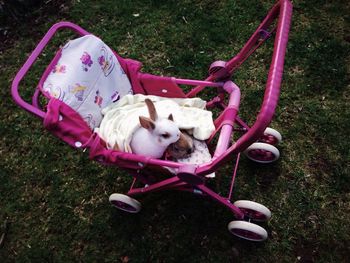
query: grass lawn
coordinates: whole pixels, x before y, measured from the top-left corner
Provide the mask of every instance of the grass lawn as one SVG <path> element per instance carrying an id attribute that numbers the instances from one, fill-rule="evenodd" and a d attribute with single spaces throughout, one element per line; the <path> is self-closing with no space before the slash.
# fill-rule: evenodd
<path id="1" fill-rule="evenodd" d="M 232 1 L 194 0 L 172 1 L 113 1 L 71 0 L 62 4 L 52 1 L 28 16 L 5 26 L 10 37 L 3 41 L 0 53 L 1 114 L 0 119 L 0 225 L 7 216 L 10 224 L 3 246 L 0 250 L 0 262 L 270 262 L 348 262 L 350 251 L 350 170 L 349 166 L 350 102 L 349 68 L 350 62 L 350 6 L 344 1 L 294 1 L 294 11 L 280 100 L 272 126 L 282 133 L 284 140 L 280 146 L 281 160 L 271 165 L 257 165 L 242 157 L 233 198 L 253 200 L 268 206 L 272 212 L 272 219 L 263 225 L 269 233 L 269 239 L 262 243 L 253 243 L 236 238 L 227 231 L 227 224 L 235 218 L 229 211 L 208 200 L 184 192 L 163 192 L 146 195 L 138 198 L 144 207 L 138 215 L 126 214 L 111 207 L 107 200 L 112 192 L 126 193 L 133 178 L 116 167 L 104 167 L 88 159 L 88 154 L 71 148 L 44 130 L 40 121 L 15 105 L 11 98 L 10 87 L 14 76 L 43 35 L 56 21 L 69 20 L 99 36 L 122 56 L 139 60 L 144 63 L 143 72 L 187 78 L 205 79 L 209 65 L 216 60 L 227 60 L 239 51 L 275 1 L 241 0 Z M 238 70 L 234 77 L 242 92 L 241 116 L 250 123 L 254 121 L 262 99 L 274 41 L 269 41 Z M 21 94 L 29 99 L 45 67 L 52 57 L 55 48 L 49 47 L 22 84 Z M 61 33 L 53 42 L 53 47 L 65 42 L 69 34 Z M 229 180 L 229 169 L 222 167 L 222 184 Z M 217 186 L 219 191 L 227 191 L 225 187 Z"/>

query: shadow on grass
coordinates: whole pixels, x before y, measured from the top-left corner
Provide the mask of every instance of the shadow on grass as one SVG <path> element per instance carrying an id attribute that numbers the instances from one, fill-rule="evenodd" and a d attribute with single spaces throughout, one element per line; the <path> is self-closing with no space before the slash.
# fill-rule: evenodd
<path id="1" fill-rule="evenodd" d="M 109 242 L 113 242 L 113 238 L 117 237 L 120 242 L 126 244 L 121 250 L 132 259 L 137 261 L 143 259 L 146 261 L 161 260 L 167 260 L 167 262 L 177 262 L 181 261 L 185 258 L 188 260 L 206 260 L 215 254 L 219 254 L 228 260 L 237 260 L 241 255 L 248 254 L 250 249 L 256 249 L 264 247 L 264 243 L 257 243 L 247 242 L 231 235 L 227 229 L 227 224 L 235 218 L 228 210 L 221 207 L 206 198 L 190 194 L 170 191 L 171 192 L 156 193 L 138 198 L 144 205 L 143 209 L 138 215 L 127 214 L 114 209 L 111 213 L 108 222 L 114 234 L 110 235 L 104 232 L 109 238 Z M 136 251 L 132 248 L 140 248 L 140 251 Z M 186 240 L 186 242 L 181 242 L 181 240 Z M 164 257 L 167 253 L 169 257 Z"/>

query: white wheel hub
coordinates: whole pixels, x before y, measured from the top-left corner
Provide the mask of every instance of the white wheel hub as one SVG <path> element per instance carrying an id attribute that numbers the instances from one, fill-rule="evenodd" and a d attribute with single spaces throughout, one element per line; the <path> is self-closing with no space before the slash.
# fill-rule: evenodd
<path id="1" fill-rule="evenodd" d="M 248 222 L 244 221 L 231 221 L 228 225 L 228 230 L 234 235 L 247 240 L 254 241 L 263 241 L 267 239 L 268 235 L 267 231 L 263 228 L 260 226 L 253 223 Z"/>
<path id="2" fill-rule="evenodd" d="M 254 143 L 247 148 L 244 152 L 245 155 L 250 159 L 256 162 L 261 163 L 270 163 L 275 161 L 280 157 L 280 153 L 278 149 L 274 146 L 266 143 L 262 143 L 258 142 L 259 143 Z"/>
<path id="3" fill-rule="evenodd" d="M 261 139 L 258 141 L 266 143 L 273 145 L 276 145 L 282 142 L 282 135 L 276 130 L 272 128 L 268 127 L 269 128 L 266 128 Z"/>
<path id="4" fill-rule="evenodd" d="M 131 213 L 138 213 L 141 209 L 141 203 L 134 199 L 126 195 L 113 193 L 115 194 L 110 195 L 109 200 L 110 203 L 115 207 L 121 210 Z"/>
<path id="5" fill-rule="evenodd" d="M 253 220 L 258 221 L 268 221 L 271 217 L 271 211 L 265 206 L 256 202 L 251 201 L 247 200 L 239 200 L 235 202 L 234 201 L 234 205 L 238 207 L 244 214 L 245 215 Z"/>

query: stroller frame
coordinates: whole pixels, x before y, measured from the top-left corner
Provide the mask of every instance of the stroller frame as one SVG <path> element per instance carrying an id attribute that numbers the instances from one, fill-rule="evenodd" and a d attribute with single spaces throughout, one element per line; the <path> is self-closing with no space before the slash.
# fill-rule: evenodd
<path id="1" fill-rule="evenodd" d="M 292 3 L 288 0 L 280 0 L 275 4 L 250 38 L 237 55 L 228 61 L 217 61 L 211 64 L 208 77 L 204 80 L 192 80 L 188 79 L 157 77 L 158 80 L 167 80 L 176 85 L 189 85 L 194 87 L 184 96 L 189 98 L 194 97 L 207 87 L 217 88 L 217 95 L 207 102 L 207 108 L 216 107 L 223 110 L 214 123 L 216 130 L 208 141 L 209 142 L 219 133 L 218 141 L 211 161 L 200 165 L 184 164 L 166 160 L 155 159 L 134 154 L 114 151 L 115 159 L 115 164 L 129 171 L 134 178 L 127 195 L 132 196 L 162 190 L 172 189 L 191 192 L 209 197 L 231 210 L 237 220 L 243 220 L 248 216 L 247 209 L 240 208 L 231 202 L 233 189 L 241 152 L 260 138 L 271 121 L 279 98 L 285 55 L 292 14 Z M 262 105 L 256 121 L 253 125 L 249 126 L 241 120 L 238 114 L 240 99 L 240 88 L 230 80 L 233 73 L 256 49 L 270 37 L 275 32 L 274 49 Z M 89 34 L 86 30 L 70 22 L 59 22 L 51 27 L 36 47 L 17 74 L 13 81 L 11 90 L 14 101 L 21 107 L 41 119 L 46 119 L 48 112 L 43 111 L 39 103 L 40 89 L 36 87 L 31 103 L 26 102 L 19 94 L 19 84 L 38 57 L 58 30 L 69 29 L 81 36 Z M 228 197 L 224 197 L 205 186 L 208 179 L 204 176 L 215 171 L 226 162 L 230 160 L 232 156 L 237 156 L 233 170 Z M 162 167 L 177 168 L 177 173 L 167 178 L 154 182 L 149 175 L 149 171 L 166 170 Z M 231 137 L 234 132 L 242 132 L 242 136 L 232 144 Z M 137 75 L 139 81 L 149 78 L 149 74 L 139 73 Z M 244 236 L 241 232 L 241 237 L 251 240 L 258 240 L 251 236 Z M 147 186 L 141 187 L 136 187 L 137 180 Z M 228 103 L 225 103 L 225 92 L 229 95 Z M 278 19 L 276 26 L 271 29 L 273 22 Z"/>

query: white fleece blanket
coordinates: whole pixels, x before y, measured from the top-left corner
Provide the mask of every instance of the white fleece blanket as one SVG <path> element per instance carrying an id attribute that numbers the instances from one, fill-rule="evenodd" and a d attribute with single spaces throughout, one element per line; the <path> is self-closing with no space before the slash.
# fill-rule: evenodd
<path id="1" fill-rule="evenodd" d="M 113 148 L 116 144 L 121 151 L 132 152 L 130 144 L 134 132 L 140 127 L 139 120 L 139 116 L 143 116 L 150 117 L 144 102 L 146 98 L 152 99 L 159 117 L 166 118 L 173 113 L 174 120 L 180 129 L 185 129 L 192 132 L 194 138 L 201 140 L 207 140 L 215 129 L 212 117 L 212 112 L 205 110 L 206 102 L 198 98 L 172 99 L 155 96 L 147 96 L 139 94 L 135 95 L 128 94 L 124 96 L 118 101 L 102 110 L 103 118 L 100 127 L 95 130 L 106 143 L 108 148 Z"/>

